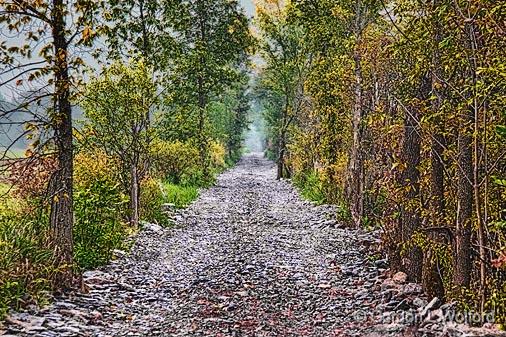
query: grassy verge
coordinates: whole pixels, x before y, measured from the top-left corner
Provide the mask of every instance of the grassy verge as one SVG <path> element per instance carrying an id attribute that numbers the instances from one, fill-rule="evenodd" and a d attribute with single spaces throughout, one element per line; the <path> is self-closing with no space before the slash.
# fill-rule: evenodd
<path id="1" fill-rule="evenodd" d="M 10 185 L 0 184 L 0 318 L 4 316 L 9 308 L 15 308 L 32 303 L 40 303 L 43 298 L 41 294 L 50 289 L 50 283 L 51 275 L 54 271 L 51 266 L 52 262 L 52 251 L 46 248 L 47 238 L 47 228 L 42 227 L 41 223 L 22 214 L 23 209 L 22 202 L 10 194 Z"/>
<path id="2" fill-rule="evenodd" d="M 322 185 L 317 173 L 313 172 L 306 175 L 301 175 L 294 177 L 292 181 L 295 186 L 299 191 L 304 199 L 312 201 L 318 205 L 324 204 L 326 202 L 326 198 L 322 188 Z"/>
<path id="3" fill-rule="evenodd" d="M 186 186 L 173 184 L 169 183 L 165 183 L 163 186 L 164 203 L 168 203 L 172 204 L 179 209 L 188 207 L 194 200 L 198 198 L 199 194 L 198 187 L 194 186 Z"/>

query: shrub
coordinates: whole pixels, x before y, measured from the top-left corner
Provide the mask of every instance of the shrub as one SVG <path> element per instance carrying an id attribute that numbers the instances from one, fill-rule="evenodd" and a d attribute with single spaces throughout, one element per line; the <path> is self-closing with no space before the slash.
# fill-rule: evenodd
<path id="1" fill-rule="evenodd" d="M 81 188 L 76 190 L 74 198 L 74 207 L 76 219 L 74 227 L 74 258 L 79 267 L 86 269 L 96 267 L 107 263 L 112 256 L 112 251 L 117 248 L 121 248 L 124 240 L 127 234 L 127 227 L 122 218 L 123 213 L 128 200 L 119 190 L 118 185 L 112 185 L 102 181 L 97 181 L 87 188 Z"/>
<path id="2" fill-rule="evenodd" d="M 170 142 L 159 140 L 153 142 L 150 152 L 152 169 L 154 172 L 155 176 L 164 180 L 166 179 L 176 184 L 195 179 L 195 177 L 199 175 L 199 171 L 198 163 L 199 153 L 197 148 L 189 143 L 178 141 Z"/>
<path id="3" fill-rule="evenodd" d="M 140 209 L 140 215 L 142 220 L 149 222 L 155 222 L 164 225 L 168 225 L 168 219 L 166 215 L 162 210 L 162 206 L 165 202 L 163 188 L 160 182 L 154 178 L 148 177 L 141 182 Z"/>
<path id="4" fill-rule="evenodd" d="M 13 191 L 17 197 L 25 199 L 38 199 L 44 197 L 47 192 L 47 186 L 52 175 L 57 169 L 57 162 L 55 158 L 51 156 L 35 157 L 32 156 L 12 163 L 9 167 L 8 171 L 9 171 L 8 181 L 13 187 Z"/>
<path id="5" fill-rule="evenodd" d="M 210 144 L 209 148 L 210 154 L 211 165 L 215 170 L 219 171 L 226 167 L 225 158 L 226 154 L 226 150 L 224 146 L 219 142 L 213 140 Z"/>
<path id="6" fill-rule="evenodd" d="M 99 181 L 107 182 L 109 184 L 117 183 L 120 179 L 120 166 L 119 161 L 115 158 L 106 154 L 103 150 L 95 149 L 90 149 L 92 150 L 83 151 L 77 154 L 74 161 L 74 183 L 76 188 L 85 188 L 90 186 Z"/>
<path id="7" fill-rule="evenodd" d="M 15 193 L 13 187 L 8 184 L 4 184 L 0 182 L 0 216 L 14 216 L 19 214 L 23 210 L 22 203 L 23 200 L 19 198 L 14 196 Z"/>
<path id="8" fill-rule="evenodd" d="M 128 233 L 127 226 L 124 221 L 124 216 L 128 202 L 128 197 L 123 194 L 118 182 L 119 169 L 115 160 L 109 157 L 102 151 L 94 151 L 87 153 L 81 153 L 76 156 L 75 165 L 75 183 L 74 208 L 76 221 L 74 227 L 74 255 L 76 263 L 82 268 L 93 268 L 107 263 L 112 256 L 112 251 L 117 248 L 121 248 Z"/>
<path id="9" fill-rule="evenodd" d="M 319 176 L 316 172 L 313 171 L 308 173 L 301 173 L 296 175 L 293 180 L 294 184 L 299 190 L 301 194 L 304 198 L 312 201 L 317 204 L 321 204 L 325 203 L 326 199 Z"/>

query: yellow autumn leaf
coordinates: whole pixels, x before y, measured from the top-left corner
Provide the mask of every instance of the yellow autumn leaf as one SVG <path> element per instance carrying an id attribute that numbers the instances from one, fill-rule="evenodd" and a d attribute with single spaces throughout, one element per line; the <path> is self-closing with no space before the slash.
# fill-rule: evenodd
<path id="1" fill-rule="evenodd" d="M 82 35 L 82 40 L 85 41 L 89 40 L 91 38 L 92 32 L 91 28 L 87 26 L 87 27 L 84 28 Z"/>

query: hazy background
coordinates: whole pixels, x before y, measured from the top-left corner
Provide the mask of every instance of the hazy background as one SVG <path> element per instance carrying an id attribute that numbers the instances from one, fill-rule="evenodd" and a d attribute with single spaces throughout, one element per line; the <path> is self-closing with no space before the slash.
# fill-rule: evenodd
<path id="1" fill-rule="evenodd" d="M 28 144 L 27 140 L 23 138 L 18 139 L 19 135 L 23 132 L 23 127 L 21 124 L 15 125 L 6 124 L 6 122 L 21 122 L 29 118 L 24 113 L 11 113 L 8 118 L 4 117 L 0 119 L 0 154 L 2 154 L 11 143 L 15 143 L 12 149 L 13 155 L 17 154 L 21 149 L 25 149 Z M 253 122 L 246 136 L 246 147 L 251 151 L 257 152 L 263 150 L 263 141 L 262 124 L 259 120 L 259 113 L 252 113 L 251 120 Z M 0 86 L 0 107 L 8 111 L 7 107 L 12 105 L 9 101 L 13 100 L 18 89 L 21 89 L 13 84 Z M 24 43 L 19 37 L 13 36 L 0 29 L 0 40 L 7 40 L 9 45 L 21 45 Z M 255 8 L 253 0 L 239 0 L 249 18 L 253 18 L 255 14 Z M 96 61 L 89 57 L 83 54 L 83 58 L 93 67 Z M 74 118 L 80 119 L 81 113 L 74 106 Z M 0 82 L 10 77 L 10 73 L 3 76 L 0 74 Z M 26 89 L 29 90 L 28 86 Z"/>
<path id="2" fill-rule="evenodd" d="M 242 0 L 240 1 L 245 10 L 248 15 L 248 16 L 253 17 L 255 13 L 255 8 L 253 3 L 252 0 Z"/>

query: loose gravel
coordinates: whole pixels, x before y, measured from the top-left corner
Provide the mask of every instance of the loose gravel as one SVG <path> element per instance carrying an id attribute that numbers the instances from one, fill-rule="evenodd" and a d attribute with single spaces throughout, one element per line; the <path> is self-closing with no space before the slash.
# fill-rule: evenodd
<path id="1" fill-rule="evenodd" d="M 272 162 L 254 154 L 244 157 L 238 165 L 220 176 L 215 186 L 201 192 L 200 198 L 188 208 L 173 215 L 175 225 L 167 229 L 154 225 L 146 225 L 137 238 L 132 250 L 100 270 L 86 272 L 84 276 L 85 292 L 70 293 L 55 299 L 54 303 L 43 309 L 31 308 L 24 312 L 11 314 L 0 329 L 0 335 L 53 337 L 58 336 L 370 336 L 442 336 L 436 328 L 421 329 L 420 325 L 401 320 L 387 321 L 384 314 L 425 311 L 429 301 L 422 296 L 420 286 L 408 283 L 403 278 L 387 279 L 387 261 L 374 261 L 368 257 L 368 251 L 378 243 L 377 234 L 343 228 L 334 218 L 336 211 L 333 206 L 317 206 L 301 199 L 289 182 L 275 180 L 275 168 Z"/>

